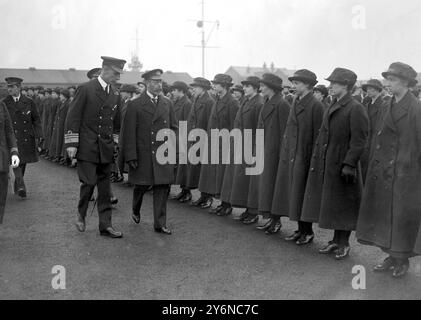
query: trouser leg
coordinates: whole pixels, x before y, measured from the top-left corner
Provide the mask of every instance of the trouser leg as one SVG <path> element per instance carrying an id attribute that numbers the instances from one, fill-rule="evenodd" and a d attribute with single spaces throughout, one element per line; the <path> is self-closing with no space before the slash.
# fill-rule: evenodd
<path id="1" fill-rule="evenodd" d="M 144 194 L 146 193 L 149 188 L 149 186 L 140 185 L 136 185 L 134 188 L 133 195 L 133 201 L 132 206 L 133 214 L 137 216 L 139 216 L 143 201 Z"/>
<path id="2" fill-rule="evenodd" d="M 111 164 L 100 164 L 97 166 L 97 170 L 98 182 L 97 180 L 98 198 L 97 200 L 98 202 L 99 228 L 101 232 L 112 226 L 112 217 L 111 194 L 111 185 L 110 180 L 111 168 Z"/>
<path id="3" fill-rule="evenodd" d="M 170 190 L 170 186 L 168 185 L 158 185 L 153 187 L 153 196 L 154 218 L 154 227 L 157 228 L 166 228 L 166 218 L 167 206 L 168 194 Z"/>
<path id="4" fill-rule="evenodd" d="M 15 193 L 22 189 L 26 191 L 26 187 L 24 181 L 24 176 L 26 169 L 26 164 L 22 164 L 17 168 L 13 169 L 14 175 L 15 175 L 14 190 Z"/>
<path id="5" fill-rule="evenodd" d="M 2 224 L 3 220 L 4 213 L 7 196 L 8 186 L 8 173 L 6 172 L 0 172 L 0 224 Z"/>
<path id="6" fill-rule="evenodd" d="M 340 246 L 349 246 L 349 240 L 351 233 L 351 231 L 337 230 L 335 230 L 335 232 L 334 243 L 338 244 Z"/>
<path id="7" fill-rule="evenodd" d="M 79 161 L 77 167 L 79 179 L 81 183 L 80 190 L 80 195 L 78 207 L 78 211 L 80 215 L 84 218 L 86 218 L 90 200 L 92 197 L 97 181 L 96 164 L 88 162 L 83 161 Z"/>

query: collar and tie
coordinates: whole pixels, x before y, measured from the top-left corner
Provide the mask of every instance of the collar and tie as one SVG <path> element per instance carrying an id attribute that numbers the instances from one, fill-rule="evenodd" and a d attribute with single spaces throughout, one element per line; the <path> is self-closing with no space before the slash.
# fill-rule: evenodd
<path id="1" fill-rule="evenodd" d="M 158 103 L 158 96 L 153 96 L 155 97 L 151 98 L 152 101 L 155 105 L 155 107 Z"/>
<path id="2" fill-rule="evenodd" d="M 19 97 L 14 97 L 14 99 L 15 103 L 19 102 Z"/>

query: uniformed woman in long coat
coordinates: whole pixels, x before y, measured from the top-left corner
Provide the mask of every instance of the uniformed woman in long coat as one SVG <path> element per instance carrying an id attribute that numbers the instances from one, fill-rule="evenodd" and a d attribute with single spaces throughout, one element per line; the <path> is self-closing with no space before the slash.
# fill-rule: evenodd
<path id="1" fill-rule="evenodd" d="M 212 110 L 208 126 L 208 139 L 210 139 L 212 130 L 222 130 L 226 129 L 230 132 L 234 126 L 234 121 L 239 108 L 239 103 L 230 93 L 230 89 L 233 85 L 231 76 L 223 74 L 217 74 L 212 82 L 217 95 L 217 100 Z M 200 177 L 199 184 L 199 190 L 214 197 L 219 197 L 221 194 L 223 181 L 227 165 L 223 163 L 223 156 L 224 152 L 222 143 L 219 144 L 219 153 L 218 164 L 211 164 L 210 157 L 216 151 L 211 149 L 212 145 L 209 140 L 209 163 L 203 166 Z M 218 207 L 210 209 L 212 213 L 218 213 L 222 211 L 230 211 L 230 204 L 226 202 L 222 202 Z M 213 200 L 209 198 L 206 204 L 203 205 L 202 208 L 211 208 Z"/>
<path id="2" fill-rule="evenodd" d="M 52 158 L 54 162 L 58 162 L 62 160 L 63 154 L 64 136 L 65 130 L 64 132 L 64 127 L 69 107 L 69 100 L 70 94 L 68 89 L 62 89 L 60 93 L 60 100 L 61 102 L 56 114 L 51 141 L 50 148 L 50 155 L 54 158 Z"/>
<path id="3" fill-rule="evenodd" d="M 325 247 L 318 251 L 322 254 L 336 253 L 335 258 L 339 260 L 347 257 L 350 251 L 349 238 L 352 231 L 356 229 L 358 214 L 362 191 L 362 179 L 360 163 L 360 158 L 367 144 L 369 127 L 367 113 L 364 106 L 352 98 L 351 91 L 357 80 L 357 76 L 352 70 L 337 68 L 327 80 L 331 82 L 331 87 L 335 98 L 331 105 L 324 115 L 320 133 L 316 143 L 307 183 L 301 220 L 307 222 L 319 223 L 320 228 L 334 230 L 334 237 Z"/>
<path id="4" fill-rule="evenodd" d="M 283 141 L 279 163 L 276 183 L 272 207 L 272 214 L 275 216 L 288 216 L 290 220 L 298 222 L 298 230 L 293 234 L 286 238 L 287 241 L 292 241 L 299 245 L 304 245 L 312 242 L 314 235 L 311 222 L 305 222 L 301 221 L 301 215 L 304 196 L 310 164 L 313 152 L 322 122 L 324 110 L 324 105 L 313 96 L 313 88 L 317 81 L 317 77 L 312 71 L 305 70 L 299 70 L 289 79 L 293 84 L 296 90 L 296 94 L 288 121 Z"/>
<path id="5" fill-rule="evenodd" d="M 179 81 L 175 81 L 171 87 L 172 96 L 174 97 L 174 110 L 177 121 L 180 128 L 180 122 L 185 122 L 186 124 L 191 111 L 192 105 L 190 100 L 187 96 L 188 89 L 188 85 L 186 83 Z M 181 192 L 173 197 L 171 198 L 174 200 L 182 200 L 182 202 L 187 202 L 191 200 L 191 194 L 190 190 L 186 188 L 187 182 L 187 174 L 188 164 L 178 164 L 176 172 L 176 180 L 175 184 L 181 186 Z"/>
<path id="6" fill-rule="evenodd" d="M 246 144 L 251 145 L 253 153 L 252 155 L 255 157 L 256 130 L 258 125 L 258 121 L 261 110 L 263 106 L 263 97 L 259 94 L 260 84 L 260 78 L 252 76 L 243 81 L 242 83 L 245 93 L 245 100 L 238 113 L 238 129 L 242 130 L 243 138 L 243 152 L 244 152 Z M 247 208 L 247 203 L 249 191 L 250 180 L 251 176 L 246 174 L 246 170 L 249 166 L 245 162 L 244 156 L 242 164 L 235 165 L 231 191 L 231 195 L 230 202 L 233 207 L 240 208 Z M 249 212 L 246 210 L 243 214 L 236 218 L 237 219 L 242 222 L 248 218 Z M 252 141 L 246 141 L 245 130 L 252 130 Z"/>
<path id="7" fill-rule="evenodd" d="M 374 135 L 365 188 L 362 200 L 357 230 L 357 238 L 360 243 L 376 246 L 380 248 L 389 255 L 385 260 L 373 269 L 378 272 L 392 272 L 393 277 L 399 278 L 407 273 L 409 266 L 409 258 L 416 255 L 421 255 L 420 239 L 421 207 L 421 103 L 408 89 L 415 86 L 417 74 L 411 66 L 398 62 L 391 65 L 388 71 L 383 73 L 393 93 L 393 98 L 387 106 L 380 119 Z"/>
<path id="8" fill-rule="evenodd" d="M 282 79 L 274 74 L 268 73 L 262 76 L 260 88 L 264 97 L 265 101 L 260 113 L 257 129 L 264 129 L 264 169 L 261 175 L 251 177 L 249 197 L 248 198 L 248 205 L 249 217 L 242 223 L 247 224 L 252 224 L 258 221 L 258 213 L 267 218 L 271 217 L 272 204 L 280 152 L 280 148 L 285 130 L 290 111 L 290 106 L 288 102 L 282 98 Z M 272 233 L 276 233 L 280 228 L 280 220 L 273 219 L 269 219 L 268 223 L 262 227 L 262 230 Z"/>
<path id="9" fill-rule="evenodd" d="M 15 169 L 19 164 L 18 152 L 16 140 L 13 129 L 12 121 L 8 112 L 7 108 L 4 103 L 0 101 L 0 224 L 2 224 L 7 196 L 8 187 L 9 167 L 11 163 Z"/>
<path id="10" fill-rule="evenodd" d="M 188 132 L 195 129 L 207 131 L 211 112 L 215 101 L 210 96 L 208 92 L 211 88 L 211 84 L 209 80 L 200 77 L 194 79 L 194 82 L 190 85 L 193 89 L 194 101 L 188 120 Z M 186 189 L 190 190 L 194 190 L 198 188 L 202 167 L 201 163 L 193 164 L 189 162 L 188 164 L 187 173 Z M 195 200 L 190 203 L 192 206 L 201 207 L 202 205 L 206 205 L 211 196 L 205 193 L 201 193 L 199 199 Z M 188 195 L 180 200 L 180 202 L 188 202 L 192 197 Z M 196 142 L 190 142 L 188 146 L 190 152 L 190 147 Z M 203 156 L 198 152 L 197 156 L 200 160 Z"/>

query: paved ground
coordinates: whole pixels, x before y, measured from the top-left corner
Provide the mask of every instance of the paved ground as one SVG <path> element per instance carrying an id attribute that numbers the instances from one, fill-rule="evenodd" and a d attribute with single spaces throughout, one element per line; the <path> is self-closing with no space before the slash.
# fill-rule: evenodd
<path id="1" fill-rule="evenodd" d="M 156 234 L 152 231 L 151 195 L 147 195 L 144 206 L 142 225 L 135 226 L 129 218 L 130 212 L 131 190 L 118 185 L 112 186 L 120 201 L 113 215 L 114 225 L 126 235 L 122 240 L 101 239 L 97 230 L 97 212 L 88 219 L 88 231 L 84 234 L 78 234 L 73 225 L 78 194 L 76 171 L 43 161 L 29 167 L 27 179 L 29 197 L 25 202 L 9 195 L 4 224 L 0 228 L 0 299 L 241 299 L 421 299 L 421 259 L 412 260 L 411 273 L 403 280 L 394 280 L 388 275 L 373 274 L 370 268 L 383 257 L 378 249 L 357 245 L 353 239 L 351 256 L 347 261 L 337 262 L 332 257 L 320 256 L 316 251 L 331 236 L 325 230 L 317 230 L 316 242 L 307 248 L 299 248 L 280 239 L 294 230 L 294 225 L 286 221 L 281 235 L 269 237 L 252 227 L 243 226 L 229 218 L 220 218 L 199 210 L 173 202 L 169 203 L 169 225 L 175 232 L 170 238 Z M 354 290 L 351 285 L 353 277 L 352 268 L 357 264 L 367 268 L 367 290 Z M 52 290 L 52 267 L 59 264 L 66 268 L 66 290 Z"/>

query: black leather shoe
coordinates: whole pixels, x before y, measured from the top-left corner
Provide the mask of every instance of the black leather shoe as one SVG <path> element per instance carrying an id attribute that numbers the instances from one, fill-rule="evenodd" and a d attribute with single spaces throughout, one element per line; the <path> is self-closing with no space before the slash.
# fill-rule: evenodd
<path id="1" fill-rule="evenodd" d="M 270 227 L 265 231 L 265 234 L 268 235 L 272 235 L 277 233 L 281 230 L 282 226 L 281 220 L 279 219 L 277 220 L 273 220 Z"/>
<path id="2" fill-rule="evenodd" d="M 79 214 L 78 213 L 77 220 L 76 224 L 75 224 L 78 231 L 82 233 L 86 231 L 86 223 L 84 218 Z"/>
<path id="3" fill-rule="evenodd" d="M 393 270 L 392 276 L 395 278 L 400 278 L 404 277 L 407 273 L 409 269 L 409 260 L 404 260 L 406 261 L 397 261 L 397 262 Z"/>
<path id="4" fill-rule="evenodd" d="M 209 198 L 199 207 L 203 209 L 208 209 L 212 207 L 213 201 L 213 199 L 211 198 Z"/>
<path id="5" fill-rule="evenodd" d="M 192 195 L 189 191 L 189 193 L 185 194 L 183 197 L 178 200 L 181 203 L 186 203 L 191 201 L 192 199 Z"/>
<path id="6" fill-rule="evenodd" d="M 115 230 L 111 227 L 110 227 L 105 230 L 101 231 L 100 230 L 100 235 L 106 237 L 114 238 L 115 239 L 124 237 L 122 233 Z"/>
<path id="7" fill-rule="evenodd" d="M 304 235 L 304 234 L 300 236 L 298 240 L 297 238 L 296 244 L 299 245 L 306 245 L 312 243 L 314 239 L 314 234 L 310 235 Z"/>
<path id="8" fill-rule="evenodd" d="M 171 233 L 173 232 L 169 229 L 165 227 L 161 227 L 163 228 L 155 228 L 155 232 L 164 234 L 169 235 L 173 234 Z"/>
<path id="9" fill-rule="evenodd" d="M 209 210 L 209 213 L 214 214 L 218 214 L 222 211 L 224 210 L 224 206 L 222 205 L 220 205 L 214 208 L 210 208 Z"/>
<path id="10" fill-rule="evenodd" d="M 268 230 L 272 224 L 272 221 L 274 220 L 270 219 L 266 222 L 266 223 L 260 226 L 256 227 L 256 229 L 264 231 Z"/>
<path id="11" fill-rule="evenodd" d="M 373 269 L 374 272 L 386 272 L 390 270 L 393 270 L 396 264 L 397 263 L 395 259 L 391 257 L 388 257 L 381 263 L 375 266 Z"/>
<path id="12" fill-rule="evenodd" d="M 301 237 L 301 233 L 299 231 L 295 231 L 294 234 L 291 235 L 285 238 L 285 241 L 295 242 Z"/>
<path id="13" fill-rule="evenodd" d="M 22 188 L 23 189 L 19 189 L 18 192 L 18 196 L 24 199 L 28 196 L 27 195 L 26 190 Z"/>
<path id="14" fill-rule="evenodd" d="M 335 259 L 338 260 L 342 260 L 348 257 L 350 252 L 350 247 L 349 245 L 347 246 L 343 246 L 339 247 L 337 251 L 336 252 Z"/>
<path id="15" fill-rule="evenodd" d="M 247 210 L 245 211 L 241 214 L 241 215 L 233 217 L 233 220 L 237 221 L 241 221 L 241 222 L 245 220 L 248 216 L 249 214 Z"/>
<path id="16" fill-rule="evenodd" d="M 321 249 L 319 251 L 320 254 L 330 254 L 338 250 L 339 246 L 337 244 L 333 243 L 329 243 L 328 245 Z"/>
<path id="17" fill-rule="evenodd" d="M 208 199 L 205 197 L 201 196 L 198 200 L 194 201 L 191 202 L 190 205 L 193 206 L 199 207 Z"/>
<path id="18" fill-rule="evenodd" d="M 136 224 L 140 224 L 141 219 L 141 215 L 138 215 L 132 214 L 132 219 Z"/>
<path id="19" fill-rule="evenodd" d="M 250 225 L 258 222 L 259 218 L 258 216 L 250 216 L 242 222 L 244 223 L 242 224 L 249 225 Z"/>
<path id="20" fill-rule="evenodd" d="M 118 203 L 118 198 L 114 197 L 113 196 L 110 200 L 111 204 L 113 205 L 117 205 Z"/>
<path id="21" fill-rule="evenodd" d="M 227 207 L 229 208 L 224 208 L 224 210 L 220 211 L 217 215 L 220 217 L 224 217 L 228 216 L 232 214 L 233 208 L 231 207 Z"/>

